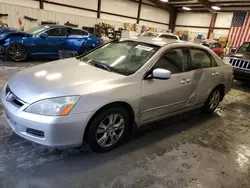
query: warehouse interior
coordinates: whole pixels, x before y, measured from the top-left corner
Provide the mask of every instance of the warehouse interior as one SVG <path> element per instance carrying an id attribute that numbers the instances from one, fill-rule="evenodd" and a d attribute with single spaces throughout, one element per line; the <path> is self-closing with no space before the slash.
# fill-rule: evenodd
<path id="1" fill-rule="evenodd" d="M 87 188 L 194 188 L 250 188 L 250 43 L 250 0 L 244 0 L 51 0 L 0 0 L 0 148 L 0 188 L 62 188 L 66 187 Z M 134 99 L 130 101 L 140 100 L 138 107 L 138 120 L 151 109 L 140 111 L 143 107 L 148 105 L 146 98 L 151 98 L 150 104 L 156 109 L 166 107 L 171 108 L 172 104 L 156 106 L 159 98 L 154 98 L 156 87 L 148 88 L 147 96 L 143 95 L 143 85 L 138 85 L 132 89 L 122 90 L 123 83 L 113 82 L 114 78 L 126 80 L 134 76 L 144 68 L 144 64 L 131 74 L 123 75 L 112 73 L 112 67 L 124 60 L 127 56 L 121 56 L 110 65 L 98 65 L 102 70 L 95 75 L 92 71 L 93 66 L 87 69 L 84 63 L 93 61 L 87 58 L 83 63 L 77 58 L 90 55 L 110 44 L 122 41 L 141 41 L 135 48 L 150 53 L 159 48 L 159 53 L 164 45 L 155 46 L 163 41 L 170 45 L 178 43 L 190 45 L 187 52 L 183 51 L 183 59 L 178 61 L 187 61 L 187 66 L 191 66 L 192 57 L 191 50 L 195 47 L 205 50 L 212 54 L 209 60 L 225 66 L 214 68 L 213 77 L 224 79 L 230 76 L 230 82 L 223 91 L 213 113 L 203 115 L 201 108 L 195 108 L 190 111 L 153 121 L 137 127 L 136 112 L 132 112 L 122 101 L 124 92 Z M 36 130 L 24 131 L 11 125 L 9 112 L 15 108 L 7 109 L 10 94 L 18 98 L 18 103 L 33 104 L 27 95 L 35 96 L 38 102 L 51 93 L 54 88 L 58 89 L 52 94 L 69 93 L 74 90 L 73 86 L 79 86 L 84 82 L 86 88 L 80 88 L 86 96 L 95 88 L 92 96 L 83 104 L 87 110 L 92 105 L 105 101 L 105 105 L 98 107 L 86 123 L 87 131 L 83 133 L 82 146 L 62 147 L 49 146 L 42 130 L 46 122 L 61 123 L 58 131 L 53 127 L 45 128 L 56 134 L 61 134 L 62 145 L 67 142 L 62 138 L 68 136 L 74 128 L 70 126 L 77 122 L 76 102 L 67 109 L 68 105 L 61 111 L 60 115 L 42 115 L 37 113 L 32 117 L 26 114 L 21 117 L 31 120 L 26 124 L 21 118 L 13 124 L 31 125 L 38 121 L 43 121 Z M 113 86 L 121 88 L 110 92 L 108 96 L 120 96 L 121 105 L 135 120 L 130 127 L 125 142 L 107 152 L 97 153 L 84 137 L 91 138 L 87 135 L 92 129 L 89 125 L 98 120 L 97 115 L 109 104 L 100 92 L 107 94 Z M 51 28 L 66 29 L 64 36 L 43 34 Z M 174 87 L 174 83 L 166 86 L 160 77 L 161 86 L 157 89 L 169 98 L 179 94 L 177 90 L 169 96 L 161 88 Z M 154 81 L 147 71 L 138 83 L 148 82 L 150 87 Z M 110 54 L 100 53 L 98 55 L 112 59 L 119 50 L 115 46 Z M 185 102 L 186 107 L 194 100 L 200 91 L 196 90 Z M 201 89 L 213 92 L 216 88 L 204 84 Z M 168 81 L 178 76 L 165 71 Z M 67 114 L 75 113 L 70 123 L 66 122 Z M 17 117 L 27 109 L 21 108 L 15 111 Z M 74 83 L 62 91 L 63 87 L 69 80 Z M 68 132 L 59 131 L 68 124 Z M 41 138 L 37 142 L 32 140 L 38 134 Z M 141 46 L 148 44 L 148 38 L 152 39 L 150 46 Z M 182 96 L 187 95 L 188 90 L 182 90 Z M 108 68 L 112 76 L 106 77 Z M 78 71 L 73 68 L 74 64 L 78 64 Z M 44 76 L 49 82 L 40 81 Z M 209 80 L 209 77 L 203 77 L 199 80 Z M 27 138 L 28 133 L 33 134 L 31 139 Z M 21 44 L 23 52 L 17 51 Z M 146 75 L 151 77 L 150 81 L 145 79 Z M 128 85 L 133 85 L 136 81 L 132 80 Z M 190 79 L 184 79 L 185 83 L 189 83 Z M 147 58 L 139 54 L 142 60 Z M 138 93 L 135 88 L 142 88 Z M 172 38 L 163 39 L 165 35 Z M 83 69 L 90 71 L 81 73 Z M 55 64 L 50 69 L 49 64 Z M 109 80 L 111 84 L 105 87 Z M 57 120 L 62 115 L 64 119 Z M 196 71 L 190 69 L 188 73 Z M 38 95 L 38 91 L 45 92 Z M 63 40 L 63 44 L 57 45 Z M 46 90 L 48 84 L 50 90 Z M 147 61 L 151 61 L 150 56 Z M 103 80 L 99 80 L 103 75 Z M 20 95 L 23 100 L 19 100 Z"/>

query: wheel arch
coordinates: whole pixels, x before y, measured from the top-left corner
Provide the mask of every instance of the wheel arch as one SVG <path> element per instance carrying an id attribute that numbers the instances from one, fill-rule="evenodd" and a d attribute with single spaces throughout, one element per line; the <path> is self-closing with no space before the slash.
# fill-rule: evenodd
<path id="1" fill-rule="evenodd" d="M 127 111 L 130 118 L 130 121 L 129 132 L 132 132 L 136 125 L 135 120 L 135 115 L 134 111 L 132 107 L 129 103 L 122 101 L 116 101 L 107 104 L 98 109 L 91 117 L 88 122 L 86 127 L 84 131 L 83 139 L 86 139 L 90 128 L 91 124 L 94 120 L 97 115 L 106 109 L 112 107 L 120 107 L 126 110 L 126 113 Z"/>
<path id="2" fill-rule="evenodd" d="M 221 96 L 220 97 L 220 101 L 222 101 L 225 95 L 225 91 L 226 87 L 224 84 L 219 84 L 213 89 L 219 88 L 220 90 Z"/>

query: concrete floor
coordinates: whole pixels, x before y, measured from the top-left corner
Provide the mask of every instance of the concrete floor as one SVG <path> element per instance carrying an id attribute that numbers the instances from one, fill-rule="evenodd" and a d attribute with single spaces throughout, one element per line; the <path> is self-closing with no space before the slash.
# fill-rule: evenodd
<path id="1" fill-rule="evenodd" d="M 103 154 L 98 154 L 91 151 L 86 147 L 79 149 L 50 149 L 27 141 L 15 135 L 6 123 L 1 105 L 0 106 L 0 187 L 3 188 L 65 188 L 71 187 L 84 188 L 160 188 L 166 187 L 171 188 L 250 188 L 250 86 L 239 82 L 235 82 L 234 89 L 230 92 L 214 114 L 210 116 L 204 115 L 197 111 L 156 123 L 150 125 L 133 135 L 127 143 L 113 151 Z M 27 67 L 35 65 L 36 61 L 31 63 L 11 64 L 1 64 L 0 73 L 0 89 L 12 74 Z"/>

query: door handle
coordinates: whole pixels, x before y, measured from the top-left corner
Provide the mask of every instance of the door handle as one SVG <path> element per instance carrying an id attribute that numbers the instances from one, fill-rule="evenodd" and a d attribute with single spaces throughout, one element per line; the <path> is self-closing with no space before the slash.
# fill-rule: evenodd
<path id="1" fill-rule="evenodd" d="M 187 83 L 186 79 L 183 79 L 181 82 L 181 84 L 183 84 Z"/>
<path id="2" fill-rule="evenodd" d="M 188 79 L 186 81 L 187 83 L 191 83 L 189 82 L 192 80 Z"/>
<path id="3" fill-rule="evenodd" d="M 212 76 L 215 76 L 215 73 L 212 73 Z"/>
<path id="4" fill-rule="evenodd" d="M 215 75 L 219 75 L 219 72 L 216 72 Z"/>

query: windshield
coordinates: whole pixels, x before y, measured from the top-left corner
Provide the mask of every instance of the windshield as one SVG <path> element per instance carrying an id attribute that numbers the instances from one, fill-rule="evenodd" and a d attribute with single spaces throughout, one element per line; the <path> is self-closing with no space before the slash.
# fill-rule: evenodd
<path id="1" fill-rule="evenodd" d="M 239 49 L 237 52 L 238 53 L 249 53 L 250 51 L 250 42 L 245 42 Z"/>
<path id="2" fill-rule="evenodd" d="M 145 36 L 156 37 L 158 36 L 158 33 L 146 32 L 144 33 L 142 33 L 141 36 Z"/>
<path id="3" fill-rule="evenodd" d="M 128 75 L 132 74 L 138 70 L 159 48 L 158 46 L 142 43 L 131 41 L 127 41 L 119 42 L 115 41 L 107 44 L 104 46 L 95 50 L 87 55 L 80 58 L 81 61 L 86 62 L 92 65 L 100 68 L 102 67 L 106 67 L 108 68 L 104 70 L 107 70 L 119 73 L 119 74 Z"/>
<path id="4" fill-rule="evenodd" d="M 27 33 L 34 34 L 38 34 L 44 31 L 44 30 L 50 28 L 47 26 L 37 26 L 39 27 L 32 28 L 26 31 Z"/>

